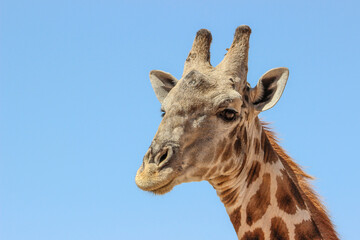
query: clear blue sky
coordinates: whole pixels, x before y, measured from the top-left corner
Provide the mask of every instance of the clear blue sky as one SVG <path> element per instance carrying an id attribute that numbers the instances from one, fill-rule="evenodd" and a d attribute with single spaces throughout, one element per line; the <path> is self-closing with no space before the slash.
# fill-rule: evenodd
<path id="1" fill-rule="evenodd" d="M 359 106 L 360 6 L 358 1 L 228 1 L 80 1 L 76 0 L 58 1 L 31 1 L 1 0 L 0 5 L 0 240 L 34 240 L 163 239 L 236 239 L 235 233 L 223 206 L 212 187 L 206 182 L 182 184 L 165 196 L 156 196 L 139 190 L 135 185 L 134 176 L 161 120 L 159 104 L 152 90 L 148 77 L 149 70 L 160 69 L 172 73 L 179 78 L 187 55 L 197 30 L 205 27 L 213 33 L 212 62 L 215 66 L 222 58 L 230 44 L 236 27 L 245 23 L 252 28 L 248 79 L 253 85 L 264 72 L 274 67 L 287 66 L 290 70 L 290 77 L 282 98 L 274 108 L 262 114 L 262 118 L 273 123 L 285 149 L 311 174 L 316 176 L 315 187 L 322 196 L 343 239 L 358 239 L 360 207 L 359 169 L 360 165 L 359 151 L 360 119 Z"/>

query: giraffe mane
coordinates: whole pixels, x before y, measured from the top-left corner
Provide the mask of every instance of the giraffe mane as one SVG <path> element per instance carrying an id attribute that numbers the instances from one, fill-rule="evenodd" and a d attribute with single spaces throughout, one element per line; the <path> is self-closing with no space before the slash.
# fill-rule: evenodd
<path id="1" fill-rule="evenodd" d="M 294 182 L 298 187 L 300 191 L 302 196 L 309 208 L 311 214 L 323 238 L 329 240 L 335 240 L 339 239 L 337 233 L 334 229 L 334 226 L 331 221 L 327 210 L 320 200 L 318 195 L 314 191 L 312 186 L 308 181 L 314 179 L 313 177 L 304 172 L 300 165 L 297 164 L 286 152 L 279 144 L 279 141 L 276 135 L 271 129 L 268 123 L 261 121 L 263 129 L 269 140 L 271 145 L 278 155 L 291 176 Z"/>

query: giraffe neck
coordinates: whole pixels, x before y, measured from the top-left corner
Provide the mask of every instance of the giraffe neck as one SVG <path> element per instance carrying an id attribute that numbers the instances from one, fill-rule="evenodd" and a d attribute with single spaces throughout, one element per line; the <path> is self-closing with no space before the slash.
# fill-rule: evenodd
<path id="1" fill-rule="evenodd" d="M 224 205 L 237 234 L 239 239 L 323 239 L 304 198 L 296 179 L 293 179 L 294 174 L 290 173 L 291 170 L 273 148 L 261 124 L 255 122 L 255 126 L 248 126 L 247 139 L 247 146 L 243 146 L 245 152 L 241 166 L 236 167 L 229 174 L 220 176 L 209 181 L 212 184 Z"/>

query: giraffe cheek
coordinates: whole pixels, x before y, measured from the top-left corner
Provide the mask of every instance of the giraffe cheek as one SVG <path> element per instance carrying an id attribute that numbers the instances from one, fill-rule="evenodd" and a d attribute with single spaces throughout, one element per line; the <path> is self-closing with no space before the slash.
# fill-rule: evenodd
<path id="1" fill-rule="evenodd" d="M 179 140 L 184 133 L 184 131 L 183 127 L 176 127 L 172 132 L 172 136 L 171 138 L 176 141 L 180 141 Z"/>

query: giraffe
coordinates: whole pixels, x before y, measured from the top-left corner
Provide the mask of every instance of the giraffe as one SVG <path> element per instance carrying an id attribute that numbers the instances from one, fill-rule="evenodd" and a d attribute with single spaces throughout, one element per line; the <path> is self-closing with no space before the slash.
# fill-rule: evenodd
<path id="1" fill-rule="evenodd" d="M 170 74 L 159 70 L 150 71 L 150 80 L 156 95 L 161 104 L 163 118 L 152 142 L 135 177 L 136 184 L 140 189 L 158 194 L 164 194 L 171 191 L 173 187 L 181 183 L 206 180 L 213 186 L 225 207 L 239 239 L 325 239 L 334 240 L 338 237 L 323 205 L 308 183 L 311 178 L 293 161 L 279 145 L 274 134 L 258 117 L 259 113 L 269 109 L 275 105 L 281 96 L 289 75 L 289 70 L 283 67 L 270 70 L 261 76 L 256 86 L 252 88 L 247 81 L 249 40 L 251 32 L 250 27 L 243 25 L 236 29 L 232 44 L 223 60 L 214 68 L 210 62 L 210 47 L 212 36 L 208 30 L 202 29 L 198 31 L 189 54 L 185 62 L 182 78 L 178 80 Z"/>

